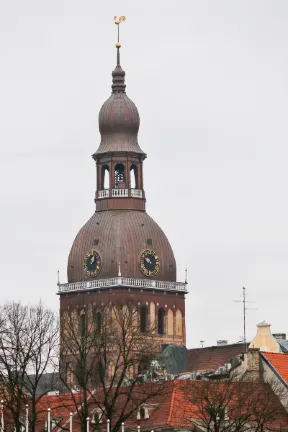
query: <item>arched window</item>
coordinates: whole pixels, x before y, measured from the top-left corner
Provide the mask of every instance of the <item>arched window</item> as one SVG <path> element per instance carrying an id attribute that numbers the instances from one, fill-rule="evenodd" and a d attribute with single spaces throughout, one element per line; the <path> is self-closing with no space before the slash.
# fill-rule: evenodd
<path id="1" fill-rule="evenodd" d="M 101 330 L 102 322 L 102 315 L 100 311 L 99 311 L 94 314 L 94 322 L 95 328 L 98 332 L 99 331 Z"/>
<path id="2" fill-rule="evenodd" d="M 156 329 L 155 328 L 155 304 L 156 303 L 152 302 L 150 304 L 150 327 L 152 331 L 152 333 L 155 333 Z"/>
<path id="3" fill-rule="evenodd" d="M 182 313 L 180 309 L 179 308 L 176 312 L 176 335 L 178 336 L 182 336 L 183 332 L 182 327 Z"/>
<path id="4" fill-rule="evenodd" d="M 125 179 L 125 169 L 124 165 L 119 163 L 115 165 L 115 171 L 114 175 L 115 183 L 115 188 L 121 187 L 121 183 L 124 183 Z"/>
<path id="5" fill-rule="evenodd" d="M 138 170 L 137 166 L 133 164 L 130 169 L 130 187 L 136 189 L 138 189 Z"/>
<path id="6" fill-rule="evenodd" d="M 140 332 L 145 333 L 147 330 L 147 309 L 145 305 L 142 305 L 140 308 Z"/>
<path id="7" fill-rule="evenodd" d="M 173 311 L 170 309 L 168 309 L 168 315 L 167 313 L 168 321 L 168 334 L 169 336 L 173 336 L 174 334 L 174 328 Z"/>
<path id="8" fill-rule="evenodd" d="M 85 312 L 81 312 L 80 317 L 80 333 L 82 337 L 84 337 L 86 333 L 86 316 Z"/>
<path id="9" fill-rule="evenodd" d="M 109 169 L 108 165 L 104 165 L 103 167 L 102 165 L 101 176 L 101 189 L 109 189 L 110 185 L 109 174 Z"/>
<path id="10" fill-rule="evenodd" d="M 161 307 L 158 311 L 158 334 L 159 334 L 163 335 L 164 333 L 164 309 L 162 308 Z"/>
<path id="11" fill-rule="evenodd" d="M 142 359 L 138 365 L 138 375 L 145 374 L 145 373 L 148 369 L 148 367 L 147 360 Z"/>

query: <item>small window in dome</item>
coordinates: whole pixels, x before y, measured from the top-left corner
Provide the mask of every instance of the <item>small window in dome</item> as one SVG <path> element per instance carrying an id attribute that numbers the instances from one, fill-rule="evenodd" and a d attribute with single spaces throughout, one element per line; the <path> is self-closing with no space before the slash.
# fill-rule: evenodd
<path id="1" fill-rule="evenodd" d="M 152 239 L 147 239 L 147 244 L 148 246 L 152 246 Z"/>
<path id="2" fill-rule="evenodd" d="M 94 239 L 94 243 L 93 241 L 94 245 L 94 246 L 98 246 L 99 240 L 100 239 Z"/>

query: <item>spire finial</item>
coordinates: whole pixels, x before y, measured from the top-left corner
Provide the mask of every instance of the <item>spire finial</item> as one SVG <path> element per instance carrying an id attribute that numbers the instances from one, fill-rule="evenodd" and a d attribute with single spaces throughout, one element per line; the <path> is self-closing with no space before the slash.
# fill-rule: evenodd
<path id="1" fill-rule="evenodd" d="M 124 81 L 125 73 L 122 69 L 120 65 L 120 49 L 121 45 L 120 42 L 119 29 L 119 25 L 126 20 L 126 16 L 121 16 L 117 18 L 117 16 L 114 16 L 114 21 L 117 26 L 117 41 L 116 45 L 117 51 L 117 62 L 116 67 L 112 74 L 113 78 L 113 83 L 112 88 L 113 92 L 125 92 L 125 87 Z"/>
<path id="2" fill-rule="evenodd" d="M 118 28 L 117 29 L 117 33 L 118 35 L 117 39 L 116 48 L 120 48 L 121 46 L 119 39 L 119 27 L 120 23 L 124 22 L 126 19 L 126 17 L 124 16 L 120 16 L 118 19 L 117 16 L 114 16 L 114 21 Z"/>

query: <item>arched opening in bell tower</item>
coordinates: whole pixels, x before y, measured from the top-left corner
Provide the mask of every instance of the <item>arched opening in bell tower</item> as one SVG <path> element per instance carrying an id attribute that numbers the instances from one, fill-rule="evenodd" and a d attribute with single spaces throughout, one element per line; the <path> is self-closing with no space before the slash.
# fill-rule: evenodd
<path id="1" fill-rule="evenodd" d="M 109 189 L 110 187 L 109 173 L 109 169 L 108 165 L 103 165 L 101 171 L 101 185 L 100 189 L 102 190 L 105 189 Z"/>
<path id="2" fill-rule="evenodd" d="M 113 186 L 116 188 L 120 188 L 124 187 L 125 181 L 125 168 L 123 164 L 119 163 L 115 165 L 114 178 L 115 185 Z"/>
<path id="3" fill-rule="evenodd" d="M 133 164 L 130 168 L 130 188 L 135 189 L 139 189 L 138 184 L 138 170 L 137 166 Z"/>

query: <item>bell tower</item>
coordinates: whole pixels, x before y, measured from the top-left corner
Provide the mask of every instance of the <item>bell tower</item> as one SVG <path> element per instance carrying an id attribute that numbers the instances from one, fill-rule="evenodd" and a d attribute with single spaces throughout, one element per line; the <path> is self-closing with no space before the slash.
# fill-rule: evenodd
<path id="1" fill-rule="evenodd" d="M 97 169 L 97 188 L 95 196 L 96 207 L 96 211 L 123 209 L 131 209 L 145 211 L 145 193 L 143 187 L 143 162 L 147 155 L 141 149 L 138 143 L 138 133 L 140 122 L 138 111 L 135 105 L 127 96 L 125 90 L 125 73 L 120 64 L 120 54 L 119 29 L 120 19 L 124 20 L 124 17 L 120 17 L 116 22 L 118 28 L 117 57 L 116 66 L 112 73 L 112 93 L 110 97 L 103 105 L 99 114 L 99 129 L 101 136 L 101 140 L 99 148 L 93 155 Z"/>
<path id="2" fill-rule="evenodd" d="M 118 30 L 116 66 L 112 73 L 112 91 L 110 96 L 101 107 L 99 114 L 100 145 L 92 156 L 96 164 L 96 191 L 95 195 L 96 211 L 78 232 L 69 253 L 67 269 L 68 283 L 59 284 L 60 308 L 61 314 L 68 310 L 78 309 L 83 317 L 88 309 L 94 311 L 96 317 L 100 307 L 107 304 L 132 303 L 139 308 L 139 328 L 142 333 L 149 328 L 155 328 L 155 337 L 163 344 L 172 344 L 185 345 L 186 340 L 185 321 L 185 307 L 186 283 L 176 281 L 176 263 L 172 248 L 165 234 L 155 221 L 146 212 L 145 206 L 146 200 L 143 181 L 143 163 L 146 157 L 138 142 L 138 134 L 140 122 L 139 114 L 136 106 L 126 94 L 125 73 L 121 66 L 120 57 L 119 26 L 124 17 L 115 20 Z"/>

